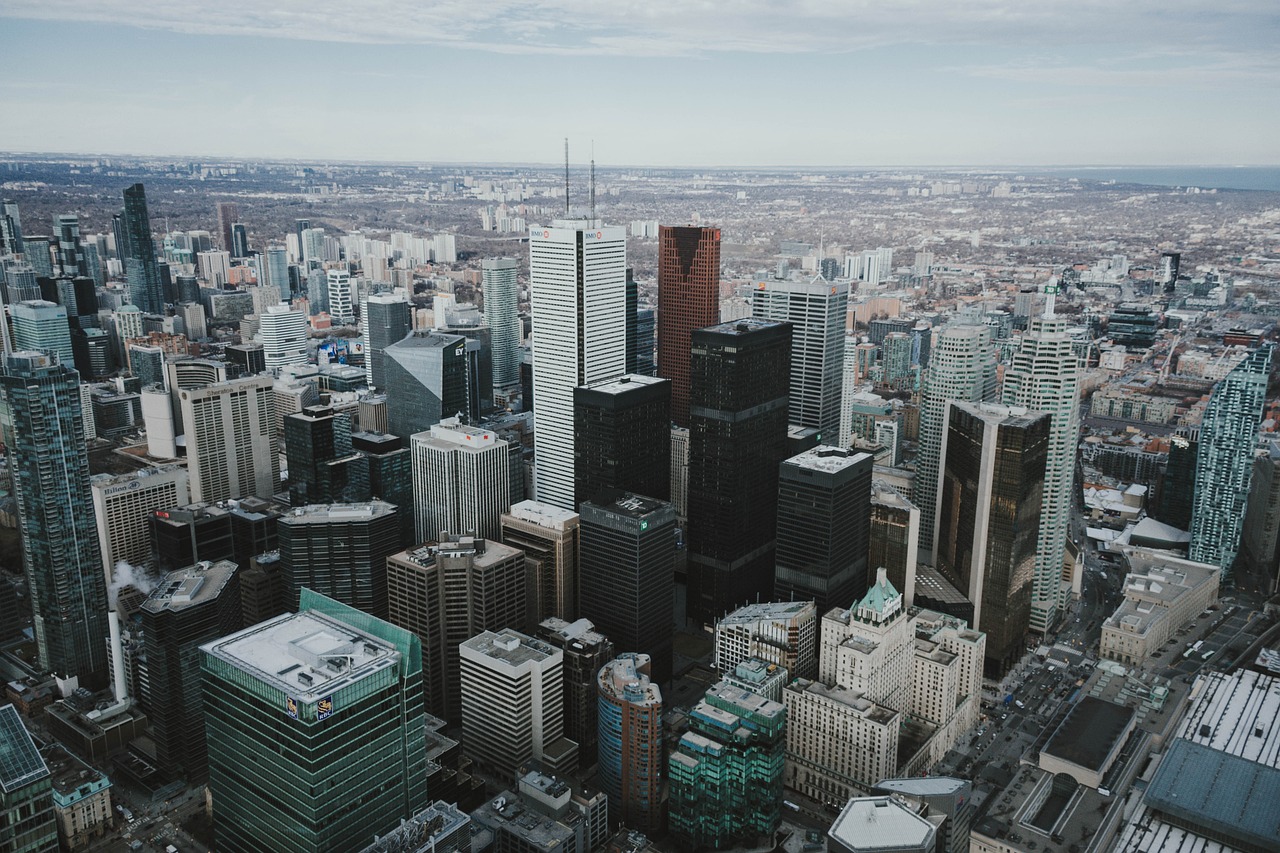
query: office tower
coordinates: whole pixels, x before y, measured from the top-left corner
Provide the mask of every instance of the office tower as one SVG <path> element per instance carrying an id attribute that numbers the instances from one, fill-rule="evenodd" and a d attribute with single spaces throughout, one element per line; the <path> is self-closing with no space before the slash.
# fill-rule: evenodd
<path id="1" fill-rule="evenodd" d="M 264 280 L 260 281 L 261 285 L 274 288 L 279 292 L 279 301 L 288 302 L 291 297 L 291 290 L 289 280 L 289 268 L 287 250 L 283 247 L 274 245 L 267 247 L 261 261 Z"/>
<path id="2" fill-rule="evenodd" d="M 42 299 L 42 295 L 35 270 L 29 263 L 19 262 L 11 257 L 4 259 L 0 285 L 5 304 L 10 305 L 21 301 Z"/>
<path id="3" fill-rule="evenodd" d="M 857 600 L 865 592 L 868 578 L 868 553 L 872 458 L 870 454 L 822 445 L 783 462 L 779 472 L 775 596 L 779 600 L 815 600 L 819 613 Z"/>
<path id="4" fill-rule="evenodd" d="M 20 254 L 24 252 L 23 239 L 19 209 L 16 203 L 6 199 L 0 207 L 0 255 Z"/>
<path id="5" fill-rule="evenodd" d="M 323 269 L 312 270 L 306 274 L 306 292 L 310 315 L 314 316 L 329 313 L 328 290 L 328 278 L 327 271 Z"/>
<path id="6" fill-rule="evenodd" d="M 742 841 L 749 845 L 760 837 L 772 838 L 780 823 L 788 709 L 783 705 L 721 681 L 710 689 L 689 714 L 689 731 L 682 736 L 668 763 L 669 785 L 668 817 L 670 830 L 691 847 L 730 847 Z"/>
<path id="7" fill-rule="evenodd" d="M 352 449 L 364 457 L 363 467 L 367 475 L 367 493 L 370 498 L 389 502 L 400 508 L 401 532 L 400 542 L 402 546 L 407 547 L 415 542 L 415 514 L 413 510 L 413 489 L 411 455 L 409 449 L 402 446 L 398 438 L 390 434 L 371 431 L 354 432 L 351 437 Z"/>
<path id="8" fill-rule="evenodd" d="M 273 427 L 272 379 L 265 375 L 209 384 L 199 388 L 183 388 L 177 391 L 186 441 L 192 501 L 212 502 L 254 495 L 269 500 L 280 487 L 279 464 L 276 433 Z"/>
<path id="9" fill-rule="evenodd" d="M 239 222 L 239 208 L 235 202 L 216 202 L 217 231 L 221 241 L 220 246 L 224 251 L 232 252 L 234 257 L 238 257 L 233 250 L 235 243 L 232 230 L 233 225 Z"/>
<path id="10" fill-rule="evenodd" d="M 951 403 L 948 424 L 940 452 L 941 481 L 938 498 L 938 538 L 936 567 L 974 606 L 974 627 L 988 635 L 985 668 L 989 677 L 1000 678 L 1025 652 L 1025 639 L 1029 627 L 1038 525 L 1040 521 L 1050 425 L 1049 415 L 987 404 Z"/>
<path id="11" fill-rule="evenodd" d="M 753 658 L 769 662 L 785 668 L 794 677 L 815 678 L 818 670 L 818 615 L 813 601 L 796 601 L 745 605 L 716 622 L 714 665 L 721 673 L 732 673 L 740 663 Z"/>
<path id="12" fill-rule="evenodd" d="M 746 319 L 694 331 L 691 336 L 689 485 L 688 490 L 688 617 L 705 625 L 742 603 L 769 598 L 773 585 L 778 466 L 787 456 L 788 393 L 791 327 L 785 323 Z"/>
<path id="13" fill-rule="evenodd" d="M 161 572 L 171 572 L 202 561 L 214 562 L 226 559 L 234 560 L 235 548 L 230 515 L 225 506 L 198 504 L 153 510 L 149 521 L 153 549 L 152 564 Z"/>
<path id="14" fill-rule="evenodd" d="M 305 218 L 295 219 L 295 231 L 293 235 L 296 242 L 297 256 L 298 260 L 301 260 L 301 254 L 303 242 L 303 232 L 311 227 L 310 220 Z"/>
<path id="15" fill-rule="evenodd" d="M 575 508 L 574 473 L 576 442 L 573 430 L 573 388 L 618 377 L 625 373 L 625 295 L 626 241 L 624 228 L 603 226 L 596 220 L 556 220 L 551 227 L 530 231 L 530 287 L 532 318 L 533 392 L 538 404 L 534 410 L 535 452 L 535 497 L 540 501 L 571 510 Z"/>
<path id="16" fill-rule="evenodd" d="M 52 279 L 57 270 L 53 260 L 54 242 L 53 238 L 48 236 L 24 236 L 24 258 L 34 271 L 38 279 L 43 278 Z"/>
<path id="17" fill-rule="evenodd" d="M 1201 423 L 1198 442 L 1194 504 L 1191 519 L 1190 560 L 1218 566 L 1229 576 L 1239 550 L 1242 528 L 1253 469 L 1253 458 L 1270 376 L 1273 346 L 1267 345 L 1252 352 L 1215 386 Z"/>
<path id="18" fill-rule="evenodd" d="M 611 817 L 628 827 L 647 833 L 660 831 L 664 824 L 662 786 L 663 736 L 661 721 L 663 708 L 661 689 L 648 677 L 649 656 L 636 653 L 624 653 L 600 669 L 598 675 L 599 753 L 598 777 L 601 787 L 609 798 Z"/>
<path id="19" fill-rule="evenodd" d="M 99 328 L 90 328 L 86 329 L 74 328 L 71 332 L 72 350 L 76 369 L 86 381 L 95 381 L 107 378 L 116 369 L 109 332 Z"/>
<path id="20" fill-rule="evenodd" d="M 1045 315 L 1030 320 L 1029 327 L 1004 374 L 1001 402 L 1005 405 L 1049 414 L 1051 418 L 1048 454 L 1046 462 L 1042 510 L 1039 525 L 1036 561 L 1036 577 L 1032 593 L 1031 629 L 1042 634 L 1050 629 L 1069 601 L 1072 584 L 1064 575 L 1065 547 L 1073 505 L 1077 449 L 1079 434 L 1079 359 L 1074 349 L 1067 318 L 1054 316 L 1051 295 Z"/>
<path id="21" fill-rule="evenodd" d="M 225 560 L 214 563 L 199 563 L 165 575 L 143 603 L 140 614 L 147 666 L 147 686 L 143 701 L 152 725 L 158 763 L 164 772 L 179 775 L 193 783 L 203 780 L 207 772 L 208 757 L 203 722 L 205 716 L 199 666 L 201 645 L 233 633 L 241 628 L 240 594 L 236 564 Z"/>
<path id="22" fill-rule="evenodd" d="M 0 377 L 0 427 L 9 456 L 10 473 L 17 506 L 24 566 L 34 618 L 34 629 L 41 665 L 61 678 L 94 690 L 107 684 L 105 644 L 106 587 L 93 513 L 86 511 L 92 502 L 80 387 L 77 373 L 48 354 L 20 350 L 4 356 L 4 375 Z"/>
<path id="23" fill-rule="evenodd" d="M 494 389 L 508 393 L 519 385 L 520 344 L 523 335 L 519 315 L 518 261 L 514 258 L 487 258 L 482 263 L 482 285 L 485 321 L 492 331 L 492 381 Z"/>
<path id="24" fill-rule="evenodd" d="M 121 253 L 127 277 L 130 303 L 137 306 L 145 313 L 161 314 L 164 307 L 163 289 L 160 272 L 156 259 L 144 187 L 140 182 L 123 191 L 124 203 L 122 226 L 123 247 L 117 245 L 117 251 Z"/>
<path id="25" fill-rule="evenodd" d="M 578 566 L 580 518 L 577 513 L 537 501 L 526 500 L 515 503 L 500 518 L 503 542 L 524 552 L 529 571 L 531 621 L 539 622 L 552 617 L 568 620 L 576 619 L 577 613 Z"/>
<path id="26" fill-rule="evenodd" d="M 201 646 L 205 704 L 218 710 L 205 716 L 215 841 L 219 851 L 307 851 L 359 849 L 375 835 L 387 834 L 426 805 L 426 734 L 421 696 L 421 645 L 412 634 L 307 590 L 296 614 L 287 614 Z"/>
<path id="27" fill-rule="evenodd" d="M 327 287 L 329 311 L 335 325 L 350 325 L 355 323 L 353 296 L 350 275 L 346 269 L 328 269 L 327 274 Z"/>
<path id="28" fill-rule="evenodd" d="M 497 540 L 500 534 L 500 515 L 510 507 L 509 452 L 507 442 L 499 439 L 493 431 L 464 425 L 455 418 L 448 418 L 424 432 L 413 435 L 411 441 L 416 528 L 419 541 L 437 540 L 443 531 Z"/>
<path id="29" fill-rule="evenodd" d="M 868 580 L 870 580 L 872 569 L 885 568 L 890 582 L 902 592 L 909 607 L 913 602 L 918 549 L 920 510 L 896 488 L 887 481 L 873 478 L 872 485 L 868 555 Z"/>
<path id="30" fill-rule="evenodd" d="M 922 561 L 932 565 L 935 539 L 936 497 L 939 479 L 938 462 L 942 436 L 945 429 L 947 404 L 952 400 L 970 403 L 993 399 L 996 389 L 996 366 L 989 328 L 970 317 L 962 316 L 939 332 L 929 366 L 923 376 L 916 481 L 911 499 L 920 510 L 920 549 Z"/>
<path id="31" fill-rule="evenodd" d="M 639 297 L 638 284 L 634 278 L 632 267 L 627 267 L 625 278 L 625 372 L 629 374 L 636 373 L 636 365 L 638 353 L 638 319 Z"/>
<path id="32" fill-rule="evenodd" d="M 278 545 L 289 604 L 298 601 L 303 588 L 309 588 L 381 619 L 387 616 L 387 558 L 398 550 L 400 529 L 397 508 L 381 500 L 355 504 L 328 504 L 299 507 L 280 517 L 278 524 Z"/>
<path id="33" fill-rule="evenodd" d="M 688 514 L 689 437 L 689 429 L 673 425 L 671 429 L 670 472 L 670 491 L 671 501 L 680 520 L 686 519 Z"/>
<path id="34" fill-rule="evenodd" d="M 225 289 L 230 281 L 230 252 L 209 250 L 197 253 L 197 266 L 199 278 L 217 289 Z"/>
<path id="35" fill-rule="evenodd" d="M 466 339 L 456 335 L 449 335 L 427 330 L 418 330 L 384 350 L 385 391 L 387 402 L 388 431 L 406 441 L 414 434 L 425 431 L 442 420 L 465 412 L 468 406 L 465 350 Z"/>
<path id="36" fill-rule="evenodd" d="M 207 322 L 204 306 L 199 303 L 189 303 L 180 305 L 178 312 L 183 322 L 184 332 L 189 340 L 200 340 L 208 337 Z"/>
<path id="37" fill-rule="evenodd" d="M 356 454 L 352 445 L 351 418 L 349 414 L 336 412 L 329 406 L 307 406 L 301 411 L 284 417 L 284 435 L 289 476 L 290 503 L 294 506 L 324 503 L 338 503 L 366 500 L 370 497 L 366 475 L 363 471 L 363 458 Z"/>
<path id="38" fill-rule="evenodd" d="M 56 853 L 60 848 L 53 798 L 51 773 L 13 703 L 0 706 L 0 850 L 28 853 Z"/>
<path id="39" fill-rule="evenodd" d="M 662 500 L 670 498 L 670 402 L 671 384 L 669 380 L 630 374 L 574 389 L 575 475 L 575 500 L 580 503 L 609 490 L 622 490 Z"/>
<path id="40" fill-rule="evenodd" d="M 790 422 L 819 430 L 820 438 L 829 441 L 838 437 L 848 291 L 847 283 L 833 284 L 819 277 L 809 282 L 764 282 L 753 291 L 752 316 L 761 320 L 791 323 L 790 398 Z"/>
<path id="41" fill-rule="evenodd" d="M 489 326 L 481 324 L 455 323 L 438 330 L 445 334 L 458 335 L 466 339 L 464 357 L 466 362 L 467 398 L 466 408 L 463 413 L 468 420 L 474 422 L 493 411 L 493 396 L 490 333 Z"/>
<path id="42" fill-rule="evenodd" d="M 1161 285 L 1163 294 L 1173 294 L 1179 275 L 1181 254 L 1177 252 L 1164 252 L 1161 256 L 1159 270 L 1157 274 L 1157 279 Z"/>
<path id="43" fill-rule="evenodd" d="M 282 367 L 289 365 L 305 365 L 308 361 L 308 348 L 309 332 L 306 317 L 302 311 L 292 310 L 285 304 L 270 305 L 265 313 L 259 314 L 261 338 L 266 369 L 277 375 Z"/>
<path id="44" fill-rule="evenodd" d="M 426 705 L 431 715 L 456 722 L 460 714 L 459 694 L 460 674 L 459 644 L 484 631 L 526 625 L 525 569 L 523 556 L 518 550 L 499 543 L 467 536 L 450 535 L 441 540 L 396 553 L 387 558 L 388 620 L 420 637 L 424 647 L 423 672 Z"/>
<path id="45" fill-rule="evenodd" d="M 114 566 L 122 560 L 134 566 L 144 566 L 152 563 L 153 553 L 150 532 L 153 511 L 189 504 L 188 478 L 186 468 L 178 465 L 165 465 L 119 475 L 100 474 L 91 478 L 92 498 L 104 574 L 109 580 Z"/>
<path id="46" fill-rule="evenodd" d="M 71 214 L 60 214 L 53 217 L 53 236 L 56 241 L 56 250 L 59 268 L 62 274 L 68 276 L 87 275 L 88 271 L 81 253 L 80 244 L 80 230 L 78 216 Z"/>
<path id="47" fill-rule="evenodd" d="M 658 308 L 657 317 L 657 375 L 672 381 L 672 419 L 678 426 L 689 427 L 690 375 L 690 347 L 692 331 L 719 324 L 720 229 L 711 227 L 675 226 L 659 226 Z"/>
<path id="48" fill-rule="evenodd" d="M 672 611 L 674 604 L 675 513 L 670 504 L 634 493 L 605 491 L 580 505 L 580 545 L 579 612 L 620 648 L 642 652 L 652 657 L 653 677 L 660 684 L 671 680 L 674 630 Z"/>
<path id="49" fill-rule="evenodd" d="M 634 363 L 634 370 L 628 371 L 645 376 L 656 376 L 656 321 L 657 313 L 655 309 L 648 307 L 641 307 L 636 313 L 636 355 Z"/>
<path id="50" fill-rule="evenodd" d="M 579 744 L 579 767 L 588 768 L 597 762 L 597 754 L 599 721 L 599 690 L 597 682 L 601 668 L 614 658 L 614 645 L 609 638 L 597 631 L 589 620 L 581 619 L 571 622 L 552 616 L 537 625 L 533 635 L 562 651 L 564 663 L 564 694 L 565 736 Z"/>
<path id="51" fill-rule="evenodd" d="M 231 242 L 228 250 L 233 259 L 245 258 L 249 257 L 250 253 L 246 228 L 243 224 L 237 222 L 232 224 L 230 228 Z"/>
<path id="52" fill-rule="evenodd" d="M 369 387 L 381 389 L 386 387 L 384 364 L 386 348 L 404 339 L 412 331 L 411 308 L 407 299 L 401 294 L 371 294 L 364 302 L 363 315 L 365 342 L 365 365 L 366 381 Z"/>
<path id="53" fill-rule="evenodd" d="M 918 811 L 921 805 L 927 807 L 925 814 L 930 819 L 927 823 L 934 824 L 938 817 L 944 818 L 939 829 L 941 845 L 937 849 L 938 853 L 966 853 L 970 848 L 970 826 L 976 809 L 972 801 L 973 783 L 967 780 L 943 776 L 881 780 L 873 789 L 873 794 L 890 795 L 904 799 L 907 805 Z M 925 853 L 933 853 L 934 847 L 928 846 Z M 851 829 L 858 830 L 857 824 Z"/>
<path id="54" fill-rule="evenodd" d="M 1272 436 L 1262 441 L 1254 460 L 1240 547 L 1240 553 L 1246 564 L 1274 584 L 1277 574 L 1277 568 L 1280 552 L 1277 547 L 1280 542 L 1280 442 Z"/>
<path id="55" fill-rule="evenodd" d="M 520 769 L 537 760 L 547 772 L 560 775 L 574 770 L 577 763 L 577 744 L 564 736 L 563 654 L 558 648 L 511 629 L 486 631 L 460 644 L 461 665 L 461 705 L 464 749 L 482 769 L 494 774 L 494 778 L 515 779 Z"/>
<path id="56" fill-rule="evenodd" d="M 9 305 L 13 334 L 13 346 L 15 350 L 34 350 L 56 355 L 61 363 L 70 367 L 75 363 L 66 307 L 44 300 L 30 300 Z"/>

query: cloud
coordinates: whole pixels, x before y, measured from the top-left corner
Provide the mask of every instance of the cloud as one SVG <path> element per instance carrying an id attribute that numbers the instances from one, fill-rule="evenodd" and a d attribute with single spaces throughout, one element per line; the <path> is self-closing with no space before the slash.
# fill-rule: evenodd
<path id="1" fill-rule="evenodd" d="M 1161 43 L 1199 50 L 1210 46 L 1260 54 L 1270 51 L 1280 25 L 1280 6 L 1248 0 L 1127 0 L 1121 4 L 1110 0 L 866 0 L 409 0 L 280 0 L 266 5 L 259 0 L 196 0 L 178 5 L 145 0 L 43 0 L 39 3 L 0 0 L 0 17 L 129 25 L 187 34 L 283 38 L 322 42 L 435 45 L 509 54 L 607 55 L 641 57 L 698 56 L 719 53 L 833 53 L 893 45 L 994 45 L 1020 49 L 1109 44 L 1125 52 Z"/>

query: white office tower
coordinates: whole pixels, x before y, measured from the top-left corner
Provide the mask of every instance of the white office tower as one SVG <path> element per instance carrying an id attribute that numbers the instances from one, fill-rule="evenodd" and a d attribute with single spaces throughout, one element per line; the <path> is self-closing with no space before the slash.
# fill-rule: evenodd
<path id="1" fill-rule="evenodd" d="M 152 561 L 150 519 L 153 511 L 189 505 L 188 474 L 186 468 L 179 465 L 164 465 L 115 476 L 107 474 L 95 475 L 90 481 L 102 560 L 108 584 L 112 581 L 112 568 L 121 560 L 135 566 L 149 565 Z"/>
<path id="2" fill-rule="evenodd" d="M 574 387 L 616 378 L 626 373 L 626 228 L 602 226 L 598 220 L 555 220 L 550 228 L 533 228 L 530 232 L 530 280 L 532 323 L 535 465 L 535 499 L 576 512 L 574 497 Z"/>
<path id="3" fill-rule="evenodd" d="M 252 495 L 269 500 L 280 487 L 280 468 L 276 432 L 273 428 L 273 378 L 263 375 L 222 382 L 199 388 L 178 390 L 178 396 L 186 442 L 192 502 L 213 502 Z"/>
<path id="4" fill-rule="evenodd" d="M 200 303 L 186 303 L 179 306 L 179 313 L 183 322 L 184 332 L 189 341 L 201 340 L 208 337 L 206 312 L 204 306 Z"/>
<path id="5" fill-rule="evenodd" d="M 484 770 L 510 782 L 529 761 L 539 761 L 546 771 L 560 776 L 576 768 L 578 744 L 564 737 L 563 651 L 549 644 L 508 628 L 498 632 L 486 631 L 460 644 L 461 698 L 464 751 Z"/>
<path id="6" fill-rule="evenodd" d="M 509 389 L 519 385 L 520 347 L 522 332 L 518 313 L 519 291 L 517 280 L 518 262 L 515 258 L 489 258 L 482 261 L 482 275 L 484 315 L 491 332 L 492 383 L 495 391 Z"/>
<path id="7" fill-rule="evenodd" d="M 350 274 L 347 270 L 331 269 L 327 271 L 327 284 L 329 303 L 329 313 L 335 325 L 347 325 L 355 323 L 353 294 Z"/>
<path id="8" fill-rule="evenodd" d="M 846 448 L 850 446 L 853 426 L 852 408 L 854 397 L 858 392 L 858 382 L 860 374 L 858 367 L 858 339 L 856 335 L 845 335 L 842 368 L 840 410 L 838 440 L 837 447 Z"/>
<path id="9" fill-rule="evenodd" d="M 920 536 L 918 545 L 923 560 L 934 566 L 936 497 L 939 480 L 939 459 L 942 437 L 946 424 L 948 403 L 952 401 L 977 403 L 993 399 L 996 392 L 996 369 L 995 352 L 991 344 L 991 330 L 973 315 L 963 315 L 938 333 L 923 380 L 916 481 L 912 501 L 920 510 Z"/>
<path id="10" fill-rule="evenodd" d="M 501 538 L 501 515 L 510 509 L 509 447 L 492 431 L 461 424 L 457 418 L 447 418 L 426 431 L 411 435 L 411 453 L 417 541 L 439 541 L 442 532 L 496 540 Z"/>
<path id="11" fill-rule="evenodd" d="M 757 285 L 752 297 L 752 316 L 757 319 L 792 323 L 791 378 L 789 405 L 789 423 L 819 430 L 820 443 L 839 432 L 848 291 L 848 283 L 831 283 L 820 275 L 808 282 L 769 281 Z"/>
<path id="12" fill-rule="evenodd" d="M 1073 348 L 1067 319 L 1053 315 L 1053 299 L 1050 295 L 1044 316 L 1031 319 L 1029 327 L 1004 374 L 1001 403 L 1046 413 L 1051 416 L 1049 443 L 1045 474 L 1042 511 L 1037 542 L 1035 578 L 1032 595 L 1031 630 L 1043 634 L 1052 626 L 1071 595 L 1071 575 L 1064 567 L 1065 546 L 1069 528 L 1080 422 L 1079 392 L 1080 370 L 1079 359 Z"/>
<path id="13" fill-rule="evenodd" d="M 281 303 L 268 307 L 260 317 L 259 337 L 262 342 L 266 368 L 274 375 L 279 375 L 280 368 L 289 365 L 305 365 L 308 361 L 307 348 L 309 333 L 306 315 L 301 311 L 291 310 L 288 305 Z"/>

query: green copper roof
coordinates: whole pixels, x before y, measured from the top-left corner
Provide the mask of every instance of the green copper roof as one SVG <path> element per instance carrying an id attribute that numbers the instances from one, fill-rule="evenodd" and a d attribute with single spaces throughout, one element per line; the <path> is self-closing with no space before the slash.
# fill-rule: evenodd
<path id="1" fill-rule="evenodd" d="M 900 594 L 887 579 L 887 577 L 881 576 L 869 589 L 867 593 L 858 605 L 856 609 L 868 608 L 879 614 L 884 614 L 889 603 L 900 598 Z"/>

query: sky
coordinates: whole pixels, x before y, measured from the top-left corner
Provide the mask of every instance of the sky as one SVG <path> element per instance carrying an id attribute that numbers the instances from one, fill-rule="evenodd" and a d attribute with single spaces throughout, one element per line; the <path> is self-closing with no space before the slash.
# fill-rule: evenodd
<path id="1" fill-rule="evenodd" d="M 1274 165 L 1280 161 L 1280 3 L 1268 0 L 528 0 L 189 0 L 0 0 L 0 151 L 17 151 L 356 160 L 555 163 L 568 136 L 580 163 L 592 148 L 600 164 L 661 166 L 1116 165 Z"/>

